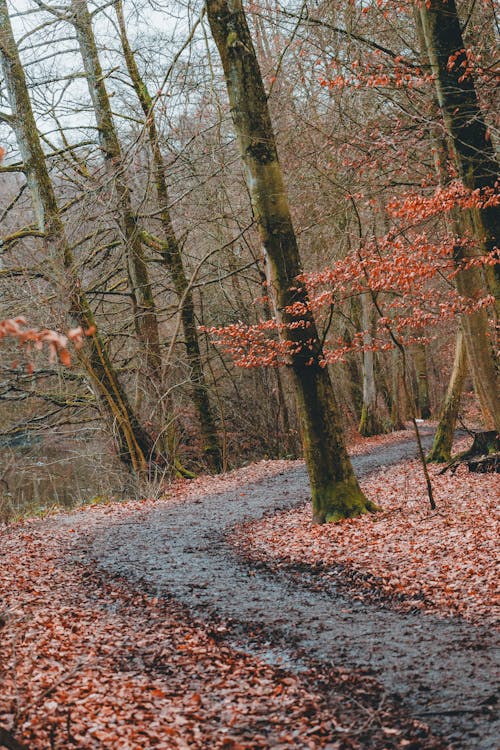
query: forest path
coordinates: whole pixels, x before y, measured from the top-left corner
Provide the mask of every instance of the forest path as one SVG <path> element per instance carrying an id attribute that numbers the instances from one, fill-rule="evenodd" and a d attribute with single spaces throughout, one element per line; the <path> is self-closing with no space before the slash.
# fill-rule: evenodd
<path id="1" fill-rule="evenodd" d="M 332 587 L 318 591 L 286 574 L 274 575 L 238 557 L 226 541 L 227 532 L 236 524 L 302 503 L 310 495 L 305 468 L 296 466 L 280 474 L 226 492 L 151 509 L 143 519 L 120 521 L 98 532 L 88 552 L 104 571 L 142 584 L 159 595 L 176 597 L 197 619 L 229 625 L 224 632 L 233 645 L 291 669 L 301 669 L 309 660 L 348 669 L 368 669 L 379 681 L 389 696 L 399 696 L 412 715 L 423 720 L 460 750 L 496 750 L 500 728 L 491 711 L 493 683 L 499 664 L 493 633 L 455 618 L 442 618 L 420 612 L 403 613 L 382 605 L 353 599 Z M 358 476 L 415 456 L 415 444 L 408 440 L 353 459 Z"/>

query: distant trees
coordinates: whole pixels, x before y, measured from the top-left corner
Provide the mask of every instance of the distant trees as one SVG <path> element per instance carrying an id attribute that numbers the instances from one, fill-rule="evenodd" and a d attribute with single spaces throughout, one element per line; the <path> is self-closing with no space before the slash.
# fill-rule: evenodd
<path id="1" fill-rule="evenodd" d="M 240 1 L 211 0 L 195 22 L 182 5 L 74 0 L 56 4 L 32 0 L 20 12 L 3 0 L 2 50 L 6 88 L 0 94 L 0 138 L 8 150 L 1 191 L 0 319 L 24 315 L 35 327 L 97 329 L 80 351 L 69 374 L 52 365 L 30 375 L 9 360 L 11 347 L 3 347 L 0 430 L 74 423 L 103 424 L 124 462 L 140 473 L 157 467 L 186 475 L 195 467 L 217 471 L 232 462 L 294 453 L 299 422 L 311 474 L 317 521 L 370 509 L 354 479 L 342 435 L 345 425 L 366 435 L 401 427 L 407 419 L 442 414 L 432 458 L 448 457 L 462 391 L 471 373 L 485 426 L 498 426 L 498 361 L 494 345 L 494 296 L 498 302 L 498 141 L 491 49 L 477 32 L 479 26 L 495 37 L 493 10 L 488 2 L 465 10 L 461 3 L 407 3 L 395 15 L 389 3 L 319 3 L 314 6 L 253 4 L 246 15 Z M 454 363 L 451 345 L 459 329 Z"/>
<path id="2" fill-rule="evenodd" d="M 120 458 L 136 472 L 144 471 L 155 454 L 155 444 L 150 436 L 140 425 L 114 369 L 105 344 L 97 329 L 94 317 L 76 270 L 75 260 L 66 236 L 66 232 L 46 164 L 30 102 L 24 71 L 21 65 L 10 22 L 6 0 L 0 0 L 0 55 L 12 113 L 10 123 L 14 131 L 23 163 L 23 167 L 32 197 L 37 227 L 44 241 L 46 257 L 57 293 L 63 304 L 67 304 L 68 314 L 81 328 L 93 331 L 89 339 L 89 344 L 80 352 L 80 359 L 90 377 L 103 413 L 116 437 Z"/>
<path id="3" fill-rule="evenodd" d="M 128 39 L 123 9 L 122 0 L 117 0 L 114 5 L 117 17 L 121 43 L 129 76 L 145 118 L 145 124 L 153 160 L 153 177 L 160 214 L 163 235 L 159 239 L 142 228 L 141 238 L 147 246 L 158 252 L 171 276 L 178 299 L 192 386 L 192 398 L 200 424 L 203 442 L 203 452 L 211 468 L 217 472 L 223 469 L 223 457 L 214 416 L 210 400 L 201 356 L 192 291 L 186 272 L 179 241 L 174 228 L 169 208 L 169 193 L 167 179 L 167 171 L 161 148 L 154 107 L 154 102 L 141 75 Z"/>

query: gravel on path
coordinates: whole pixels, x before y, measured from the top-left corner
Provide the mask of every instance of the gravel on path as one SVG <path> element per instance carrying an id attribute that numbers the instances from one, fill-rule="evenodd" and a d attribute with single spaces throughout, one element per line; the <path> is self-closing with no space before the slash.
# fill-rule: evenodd
<path id="1" fill-rule="evenodd" d="M 474 627 L 457 618 L 442 618 L 420 612 L 401 612 L 376 602 L 354 600 L 342 589 L 317 590 L 291 576 L 273 574 L 238 557 L 224 538 L 234 525 L 298 505 L 307 499 L 309 492 L 305 467 L 296 466 L 278 475 L 219 494 L 152 508 L 142 520 L 117 521 L 98 532 L 87 554 L 105 571 L 144 585 L 158 595 L 175 597 L 198 619 L 227 623 L 227 634 L 233 645 L 298 671 L 310 662 L 352 669 L 365 669 L 377 678 L 389 696 L 401 701 L 415 718 L 421 718 L 459 750 L 497 750 L 500 733 L 498 718 L 493 713 L 495 687 L 493 678 L 500 673 L 494 633 L 480 627 Z M 415 445 L 408 440 L 353 459 L 358 476 L 415 456 Z"/>

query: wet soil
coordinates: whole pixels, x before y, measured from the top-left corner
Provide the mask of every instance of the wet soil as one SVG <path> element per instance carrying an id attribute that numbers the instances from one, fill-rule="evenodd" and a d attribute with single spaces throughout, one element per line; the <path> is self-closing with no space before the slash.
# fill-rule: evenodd
<path id="1" fill-rule="evenodd" d="M 378 679 L 382 693 L 399 702 L 416 718 L 423 720 L 458 750 L 496 750 L 500 735 L 494 679 L 499 667 L 495 636 L 490 630 L 469 624 L 457 618 L 442 618 L 419 611 L 400 611 L 397 606 L 368 597 L 356 598 L 355 580 L 349 585 L 315 585 L 313 571 L 304 571 L 303 578 L 294 570 L 273 571 L 245 560 L 225 540 L 234 525 L 296 506 L 307 499 L 309 490 L 305 468 L 297 465 L 278 475 L 219 494 L 152 508 L 147 513 L 120 521 L 98 531 L 85 557 L 95 560 L 104 571 L 143 585 L 161 596 L 174 597 L 196 618 L 217 626 L 216 631 L 236 647 L 292 670 L 303 670 L 311 664 L 362 670 Z M 414 443 L 405 441 L 353 459 L 358 476 L 415 456 Z"/>

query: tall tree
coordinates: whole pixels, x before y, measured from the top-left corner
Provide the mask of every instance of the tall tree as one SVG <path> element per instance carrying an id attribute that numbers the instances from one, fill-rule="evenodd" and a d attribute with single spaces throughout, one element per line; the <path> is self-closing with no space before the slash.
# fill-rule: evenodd
<path id="1" fill-rule="evenodd" d="M 434 74 L 437 96 L 453 151 L 453 156 L 460 178 L 465 186 L 471 190 L 498 190 L 499 167 L 480 106 L 473 77 L 467 69 L 468 61 L 455 0 L 431 0 L 419 4 L 418 11 L 425 41 L 426 53 Z M 469 362 L 487 426 L 500 430 L 500 376 L 496 345 L 491 341 L 486 310 L 479 310 L 471 315 L 464 316 L 463 326 Z M 500 250 L 500 205 L 494 204 L 461 212 L 460 226 L 471 233 L 482 253 Z M 495 297 L 498 317 L 500 310 L 500 262 L 486 271 L 486 285 L 482 270 L 473 267 L 458 273 L 456 280 L 458 292 L 465 297 L 477 300 L 489 290 Z M 457 260 L 467 259 L 475 252 L 465 243 L 457 249 Z"/>
<path id="2" fill-rule="evenodd" d="M 143 362 L 146 378 L 146 388 L 151 383 L 157 388 L 156 399 L 163 402 L 162 375 L 162 362 L 158 324 L 153 293 L 140 235 L 140 231 L 132 205 L 131 191 L 127 182 L 121 147 L 115 125 L 92 26 L 92 19 L 85 0 L 71 0 L 71 20 L 75 29 L 89 91 L 96 119 L 99 141 L 107 170 L 112 180 L 119 224 L 122 236 L 125 262 L 129 279 L 134 315 L 134 323 L 139 344 L 142 350 Z"/>
<path id="3" fill-rule="evenodd" d="M 106 345 L 96 328 L 93 312 L 83 291 L 81 281 L 77 274 L 75 261 L 67 239 L 64 224 L 61 216 L 41 145 L 28 91 L 25 74 L 20 59 L 10 21 L 6 0 L 0 0 L 0 54 L 7 92 L 12 112 L 9 121 L 15 134 L 32 200 L 37 225 L 43 237 L 48 262 L 52 265 L 54 278 L 61 300 L 69 300 L 69 314 L 74 322 L 94 332 L 80 354 L 80 359 L 90 377 L 93 388 L 98 397 L 100 408 L 116 440 L 120 458 L 135 471 L 141 472 L 155 455 L 154 440 L 141 426 L 119 381 L 110 359 Z"/>
<path id="4" fill-rule="evenodd" d="M 290 367 L 293 374 L 306 462 L 310 478 L 313 504 L 313 517 L 316 522 L 332 521 L 376 510 L 376 506 L 365 498 L 357 482 L 346 449 L 339 411 L 313 316 L 309 309 L 307 291 L 297 278 L 302 269 L 297 241 L 292 222 L 265 91 L 262 78 L 241 0 L 207 0 L 207 13 L 212 33 L 221 58 L 231 109 L 231 113 L 245 169 L 247 183 L 268 269 L 270 290 L 274 296 L 282 324 L 282 335 L 290 351 Z"/>
<path id="5" fill-rule="evenodd" d="M 374 330 L 373 309 L 371 297 L 368 293 L 363 293 L 361 297 L 362 325 L 364 333 L 363 368 L 363 398 L 361 416 L 358 430 L 362 436 L 369 436 L 379 434 L 385 431 L 377 407 L 377 395 L 375 375 Z"/>
<path id="6" fill-rule="evenodd" d="M 431 415 L 431 406 L 429 390 L 429 386 L 427 362 L 427 354 L 425 344 L 421 343 L 417 343 L 412 348 L 413 361 L 414 365 L 416 382 L 416 389 L 415 398 L 417 413 L 420 418 L 425 419 L 429 419 Z"/>
<path id="7" fill-rule="evenodd" d="M 141 75 L 128 39 L 123 9 L 122 0 L 116 0 L 115 5 L 121 42 L 128 72 L 134 89 L 145 117 L 145 126 L 153 159 L 154 170 L 153 176 L 160 212 L 159 217 L 163 231 L 163 238 L 159 240 L 145 231 L 141 233 L 142 239 L 159 252 L 171 276 L 178 299 L 192 386 L 192 400 L 197 413 L 201 429 L 203 444 L 203 452 L 211 468 L 217 472 L 222 470 L 222 453 L 218 438 L 215 420 L 210 401 L 200 350 L 193 296 L 184 266 L 181 247 L 176 234 L 170 212 L 166 165 L 162 154 L 154 110 L 154 102 Z"/>

